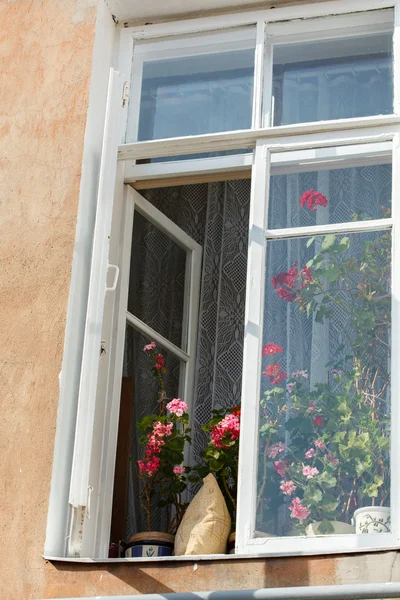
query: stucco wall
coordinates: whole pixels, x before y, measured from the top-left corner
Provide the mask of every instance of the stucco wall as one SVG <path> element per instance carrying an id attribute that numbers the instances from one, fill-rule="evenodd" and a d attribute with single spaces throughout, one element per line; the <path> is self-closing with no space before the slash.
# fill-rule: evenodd
<path id="1" fill-rule="evenodd" d="M 58 376 L 61 366 L 72 257 L 75 235 L 78 199 L 95 27 L 97 0 L 0 0 L 0 27 L 2 34 L 0 57 L 0 188 L 1 210 L 0 261 L 0 313 L 1 333 L 0 356 L 0 480 L 1 484 L 0 505 L 1 550 L 0 567 L 0 597 L 8 600 L 40 597 L 45 587 L 46 567 L 42 557 L 44 544 L 59 388 Z"/>
<path id="2" fill-rule="evenodd" d="M 59 391 L 58 377 L 61 367 L 67 306 L 78 209 L 78 201 L 97 9 L 97 0 L 0 0 L 0 20 L 3 37 L 0 47 L 0 186 L 1 214 L 0 256 L 1 265 L 0 292 L 1 343 L 0 348 L 0 483 L 0 598 L 11 600 L 116 594 L 248 588 L 400 580 L 400 561 L 397 553 L 391 552 L 357 556 L 216 561 L 199 563 L 189 562 L 104 565 L 100 564 L 50 563 L 42 558 L 44 545 Z"/>

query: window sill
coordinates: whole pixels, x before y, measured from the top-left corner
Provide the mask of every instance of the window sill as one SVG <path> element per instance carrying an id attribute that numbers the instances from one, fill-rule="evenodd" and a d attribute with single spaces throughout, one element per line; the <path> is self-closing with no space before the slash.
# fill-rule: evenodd
<path id="1" fill-rule="evenodd" d="M 88 558 L 56 557 L 43 554 L 43 558 L 51 562 L 61 562 L 83 564 L 98 564 L 155 563 L 164 563 L 171 564 L 179 562 L 200 562 L 242 560 L 254 560 L 280 558 L 300 558 L 305 556 L 316 557 L 331 555 L 364 555 L 388 552 L 389 551 L 400 551 L 399 545 L 388 545 L 388 546 L 375 549 L 350 549 L 347 551 L 333 549 L 328 552 L 306 552 L 302 553 L 296 552 L 283 554 L 279 553 L 237 554 L 220 554 L 198 555 L 190 555 L 159 557 L 155 557 L 149 558 L 145 557 L 127 558 L 102 558 L 94 559 Z"/>

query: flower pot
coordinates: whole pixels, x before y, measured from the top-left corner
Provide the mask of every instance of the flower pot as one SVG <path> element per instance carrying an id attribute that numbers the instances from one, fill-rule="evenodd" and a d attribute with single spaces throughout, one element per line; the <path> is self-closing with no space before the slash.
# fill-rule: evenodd
<path id="1" fill-rule="evenodd" d="M 351 521 L 355 526 L 355 530 L 357 534 L 378 533 L 387 533 L 391 531 L 391 522 L 390 507 L 371 506 L 365 507 L 356 510 Z"/>
<path id="2" fill-rule="evenodd" d="M 306 528 L 305 532 L 308 537 L 312 537 L 320 535 L 335 535 L 354 534 L 355 532 L 354 526 L 344 522 L 334 521 L 330 521 L 330 523 L 333 527 L 333 531 L 330 533 L 323 533 L 319 531 L 319 527 L 322 521 L 309 524 Z"/>
<path id="3" fill-rule="evenodd" d="M 148 557 L 146 558 L 165 556 L 172 556 L 174 547 L 174 536 L 163 532 L 142 532 L 132 536 L 127 543 L 125 542 L 121 542 L 122 550 L 122 557 Z"/>

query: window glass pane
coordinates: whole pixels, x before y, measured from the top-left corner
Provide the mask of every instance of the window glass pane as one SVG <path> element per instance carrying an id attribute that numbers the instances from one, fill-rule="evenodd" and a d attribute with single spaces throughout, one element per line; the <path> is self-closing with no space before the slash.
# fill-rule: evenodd
<path id="1" fill-rule="evenodd" d="M 324 533 L 353 533 L 351 518 L 359 508 L 371 506 L 384 507 L 384 523 L 367 526 L 368 532 L 381 532 L 390 530 L 387 513 L 390 502 L 389 437 L 390 413 L 390 326 L 391 312 L 390 283 L 391 261 L 391 232 L 381 231 L 288 239 L 267 242 L 267 249 L 259 425 L 258 474 L 256 530 L 269 535 L 290 535 Z"/>
<path id="2" fill-rule="evenodd" d="M 282 175 L 273 175 L 270 180 L 270 195 L 268 225 L 268 229 L 292 227 L 297 227 L 348 222 L 355 220 L 365 220 L 385 218 L 391 216 L 391 203 L 392 171 L 391 164 L 370 165 L 347 168 L 299 172 Z"/>
<path id="3" fill-rule="evenodd" d="M 144 62 L 140 104 L 138 141 L 209 133 L 250 128 L 252 117 L 252 105 L 254 70 L 254 48 L 234 51 Z"/>
<path id="4" fill-rule="evenodd" d="M 134 220 L 128 303 L 128 311 L 140 319 L 177 346 L 186 349 L 186 339 L 182 341 L 183 331 L 184 297 L 186 257 L 186 252 L 169 237 L 162 232 L 139 213 L 135 211 Z"/>
<path id="5" fill-rule="evenodd" d="M 393 113 L 392 32 L 360 37 L 315 41 L 305 43 L 278 45 L 274 47 L 273 62 L 274 125 L 278 125 L 345 118 L 360 117 Z"/>

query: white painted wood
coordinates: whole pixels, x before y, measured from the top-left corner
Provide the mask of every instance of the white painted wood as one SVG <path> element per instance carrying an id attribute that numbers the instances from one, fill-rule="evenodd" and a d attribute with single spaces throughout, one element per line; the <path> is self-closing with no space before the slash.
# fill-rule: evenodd
<path id="1" fill-rule="evenodd" d="M 139 212 L 154 225 L 162 231 L 174 241 L 178 245 L 185 250 L 201 252 L 201 246 L 192 238 L 165 215 L 135 190 L 132 190 L 132 194 L 135 204 L 135 209 Z"/>
<path id="2" fill-rule="evenodd" d="M 200 35 L 195 35 L 183 37 L 179 37 L 180 24 L 176 22 L 177 30 L 173 39 L 164 40 L 162 37 L 159 41 L 145 42 L 138 40 L 135 47 L 135 54 L 147 61 L 158 60 L 165 58 L 177 58 L 199 54 L 208 54 L 217 51 L 221 48 L 253 48 L 256 42 L 256 27 L 247 26 L 233 29 L 226 28 L 222 31 L 214 32 L 207 32 Z M 131 33 L 134 39 L 137 39 L 135 35 Z"/>
<path id="3" fill-rule="evenodd" d="M 264 234 L 268 197 L 268 186 L 265 147 L 261 144 L 257 144 L 252 178 L 249 223 L 249 238 L 246 295 L 245 324 L 241 413 L 241 425 L 240 438 L 246 442 L 240 444 L 239 453 L 239 464 L 238 495 L 236 537 L 236 552 L 240 553 L 247 549 L 255 528 L 255 510 L 257 462 L 258 432 L 257 424 L 260 372 L 260 356 L 259 347 L 262 336 L 262 323 L 261 300 L 263 293 L 263 268 L 265 257 L 265 241 Z"/>
<path id="4" fill-rule="evenodd" d="M 116 161 L 120 129 L 120 122 L 122 110 L 122 92 L 124 76 L 111 69 L 101 164 L 100 171 L 98 198 L 92 257 L 91 274 L 86 322 L 79 396 L 69 500 L 72 507 L 87 506 L 90 460 L 96 399 L 97 374 L 98 374 L 102 325 L 108 263 L 109 239 L 111 227 L 114 189 L 116 174 Z"/>
<path id="5" fill-rule="evenodd" d="M 393 28 L 394 14 L 392 9 L 386 9 L 384 10 L 333 16 L 320 18 L 295 20 L 284 22 L 280 22 L 268 23 L 267 31 L 268 37 L 274 44 L 279 43 L 297 43 L 301 41 L 308 41 L 341 38 L 359 35 L 366 35 L 391 31 Z"/>
<path id="6" fill-rule="evenodd" d="M 247 11 L 216 15 L 207 17 L 154 24 L 134 26 L 129 29 L 136 39 L 147 39 L 195 33 L 202 31 L 209 31 L 254 24 L 258 21 L 265 21 L 270 23 L 289 20 L 322 17 L 326 15 L 332 15 L 375 10 L 393 7 L 395 0 L 368 0 L 368 4 L 363 0 L 332 0 L 324 2 L 308 4 L 300 3 L 294 6 L 276 7 L 272 9 Z"/>
<path id="7" fill-rule="evenodd" d="M 400 207 L 399 203 L 400 181 L 400 132 L 394 137 L 392 176 L 392 212 L 394 224 L 392 234 L 392 287 L 391 360 L 391 426 L 391 497 L 390 501 L 391 507 L 391 523 L 392 531 L 400 540 L 400 480 L 398 464 L 400 455 L 400 437 L 399 433 L 400 419 L 400 375 L 399 371 L 400 351 L 400 271 L 399 266 L 400 240 Z"/>
<path id="8" fill-rule="evenodd" d="M 263 120 L 262 109 L 264 86 L 264 76 L 268 77 L 270 74 L 268 70 L 266 74 L 264 69 L 268 68 L 268 63 L 266 63 L 264 68 L 265 38 L 265 23 L 262 21 L 258 21 L 256 28 L 256 43 L 255 56 L 254 79 L 253 104 L 252 119 L 252 129 L 257 129 L 263 127 Z"/>
<path id="9" fill-rule="evenodd" d="M 253 160 L 252 156 L 252 152 L 245 154 L 217 157 L 194 159 L 144 164 L 135 165 L 128 161 L 126 162 L 125 175 L 125 183 L 131 183 L 142 180 L 154 179 L 155 183 L 154 187 L 157 187 L 157 179 L 165 178 L 169 176 L 174 177 L 217 173 L 220 171 L 226 173 L 231 171 L 246 170 L 251 170 Z"/>
<path id="10" fill-rule="evenodd" d="M 99 427 L 100 460 L 98 492 L 98 498 L 94 499 L 97 503 L 96 510 L 92 517 L 94 524 L 89 532 L 85 523 L 84 537 L 92 537 L 86 542 L 91 550 L 90 556 L 107 558 L 110 538 L 110 529 L 112 510 L 115 463 L 117 446 L 122 377 L 126 327 L 126 313 L 129 285 L 130 261 L 130 244 L 127 249 L 127 240 L 131 239 L 133 223 L 133 205 L 129 187 L 123 185 L 123 172 L 117 177 L 118 193 L 118 200 L 121 205 L 121 210 L 116 210 L 114 216 L 116 222 L 113 226 L 111 244 L 116 247 L 120 269 L 120 279 L 117 292 L 115 296 L 111 322 L 107 332 L 103 326 L 102 338 L 107 340 L 107 354 L 103 357 L 108 359 L 108 365 L 102 365 L 107 374 L 105 383 L 102 377 L 98 379 L 96 403 L 105 403 L 104 418 Z"/>
<path id="11" fill-rule="evenodd" d="M 315 135 L 320 145 L 325 141 L 325 145 L 333 140 L 340 139 L 338 135 L 334 136 L 335 132 L 353 131 L 353 144 L 358 138 L 376 136 L 376 141 L 391 139 L 395 127 L 400 125 L 400 115 L 380 115 L 353 119 L 345 119 L 261 128 L 257 130 L 242 130 L 187 137 L 180 137 L 161 140 L 153 140 L 119 145 L 118 160 L 130 160 L 189 154 L 193 154 L 238 149 L 254 148 L 258 140 L 270 140 L 270 144 L 287 144 L 290 139 L 295 136 L 308 136 Z M 379 128 L 379 131 L 371 132 L 372 128 Z M 318 138 L 316 134 L 323 134 Z M 358 135 L 354 132 L 359 130 Z"/>
<path id="12" fill-rule="evenodd" d="M 126 322 L 135 329 L 149 338 L 152 342 L 153 340 L 170 352 L 177 358 L 183 362 L 188 362 L 190 358 L 188 354 L 167 339 L 134 315 L 127 311 L 126 314 Z"/>
<path id="13" fill-rule="evenodd" d="M 382 230 L 391 229 L 393 225 L 393 219 L 377 219 L 375 220 L 350 222 L 334 224 L 319 225 L 308 227 L 301 227 L 282 229 L 267 229 L 265 232 L 265 237 L 272 240 L 288 238 L 322 235 L 333 233 L 351 233 L 368 232 Z"/>
<path id="14" fill-rule="evenodd" d="M 395 0 L 394 28 L 393 43 L 393 73 L 394 95 L 394 107 L 393 112 L 396 114 L 400 114 L 400 0 Z"/>

